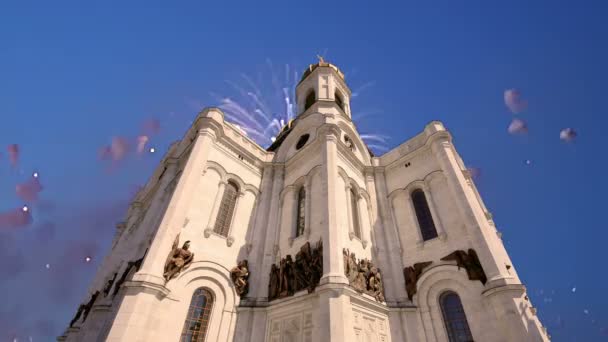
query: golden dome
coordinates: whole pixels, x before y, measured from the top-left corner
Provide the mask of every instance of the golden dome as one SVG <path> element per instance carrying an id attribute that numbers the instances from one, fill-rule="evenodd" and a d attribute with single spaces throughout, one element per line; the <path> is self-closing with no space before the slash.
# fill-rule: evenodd
<path id="1" fill-rule="evenodd" d="M 316 64 L 310 64 L 309 66 L 304 72 L 300 81 L 301 82 L 309 75 L 318 67 L 329 67 L 333 69 L 342 79 L 343 81 L 345 78 L 344 73 L 336 66 L 333 64 L 326 62 L 325 61 L 322 56 L 316 56 L 319 58 L 319 62 Z"/>

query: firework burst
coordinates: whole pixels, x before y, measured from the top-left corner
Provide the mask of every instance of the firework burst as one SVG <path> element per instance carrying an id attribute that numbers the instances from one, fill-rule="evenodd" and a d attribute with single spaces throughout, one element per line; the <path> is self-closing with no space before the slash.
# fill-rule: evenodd
<path id="1" fill-rule="evenodd" d="M 225 80 L 230 89 L 231 96 L 221 96 L 215 93 L 210 93 L 218 107 L 223 111 L 227 120 L 233 123 L 236 127 L 263 147 L 267 147 L 273 143 L 276 137 L 287 124 L 296 117 L 296 110 L 295 91 L 300 75 L 297 70 L 301 70 L 288 64 L 280 65 L 273 64 L 271 60 L 267 58 L 265 67 L 254 77 L 243 73 L 239 75 L 238 81 Z M 370 148 L 379 151 L 384 151 L 388 149 L 386 145 L 388 137 L 383 135 L 369 134 L 362 134 L 361 137 Z M 352 97 L 358 97 L 362 91 L 372 86 L 375 82 L 368 82 L 356 90 Z"/>

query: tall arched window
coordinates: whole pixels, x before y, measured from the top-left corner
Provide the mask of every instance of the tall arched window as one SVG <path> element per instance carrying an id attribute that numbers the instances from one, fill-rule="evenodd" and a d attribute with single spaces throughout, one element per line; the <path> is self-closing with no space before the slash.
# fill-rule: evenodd
<path id="1" fill-rule="evenodd" d="M 220 235 L 224 236 L 228 236 L 229 231 L 232 219 L 239 190 L 237 185 L 233 182 L 229 181 L 226 185 L 221 201 L 214 227 L 214 232 Z"/>
<path id="2" fill-rule="evenodd" d="M 435 238 L 438 236 L 433 220 L 432 215 L 427 202 L 426 197 L 423 190 L 417 189 L 412 192 L 411 196 L 419 226 L 421 231 L 422 237 L 424 241 Z"/>
<path id="3" fill-rule="evenodd" d="M 297 197 L 297 208 L 296 231 L 296 237 L 300 236 L 304 233 L 305 227 L 305 210 L 306 192 L 303 185 L 299 191 Z"/>
<path id="4" fill-rule="evenodd" d="M 342 97 L 339 92 L 336 91 L 334 96 L 336 104 L 343 110 L 341 111 L 345 111 L 344 105 L 344 101 Z"/>
<path id="5" fill-rule="evenodd" d="M 200 288 L 195 291 L 193 295 L 180 339 L 180 342 L 201 342 L 205 341 L 206 336 L 214 300 L 212 293 L 206 289 Z"/>
<path id="6" fill-rule="evenodd" d="M 351 210 L 353 229 L 354 235 L 360 239 L 361 239 L 361 232 L 359 218 L 358 197 L 354 190 L 354 189 L 351 188 L 350 192 L 351 202 Z"/>
<path id="7" fill-rule="evenodd" d="M 439 299 L 441 309 L 448 336 L 450 342 L 473 342 L 473 339 L 460 298 L 456 293 L 450 291 L 442 294 Z"/>
<path id="8" fill-rule="evenodd" d="M 305 100 L 305 105 L 304 110 L 306 110 L 312 106 L 316 101 L 316 95 L 314 90 L 311 90 L 307 96 Z"/>

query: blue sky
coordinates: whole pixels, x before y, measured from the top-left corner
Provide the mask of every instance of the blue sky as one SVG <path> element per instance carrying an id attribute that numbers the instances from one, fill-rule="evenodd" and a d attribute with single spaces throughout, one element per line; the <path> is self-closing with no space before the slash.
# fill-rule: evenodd
<path id="1" fill-rule="evenodd" d="M 15 184 L 26 180 L 36 169 L 44 186 L 39 203 L 30 203 L 35 221 L 29 226 L 0 232 L 1 263 L 0 291 L 6 295 L 0 310 L 0 338 L 13 333 L 42 342 L 61 332 L 86 294 L 87 286 L 104 254 L 134 186 L 143 184 L 171 141 L 180 137 L 198 110 L 194 104 L 218 105 L 210 92 L 239 99 L 225 81 L 242 82 L 241 73 L 269 79 L 268 59 L 280 70 L 286 64 L 300 72 L 321 53 L 344 71 L 352 90 L 370 83 L 352 103 L 353 113 L 373 113 L 357 122 L 360 131 L 386 135 L 391 148 L 420 132 L 428 121 L 441 119 L 454 135 L 456 145 L 468 166 L 482 169 L 477 184 L 503 235 L 505 244 L 539 314 L 555 341 L 600 341 L 608 326 L 608 301 L 604 295 L 606 277 L 601 255 L 608 233 L 605 221 L 598 216 L 605 208 L 608 183 L 603 172 L 607 165 L 602 133 L 606 124 L 605 81 L 608 77 L 606 6 L 601 1 L 417 2 L 374 3 L 370 2 L 183 2 L 173 6 L 149 2 L 86 5 L 61 2 L 0 3 L 0 159 L 0 213 L 25 204 L 15 194 Z M 137 136 L 142 122 L 150 118 L 161 120 L 161 132 L 149 142 L 159 152 L 125 160 L 109 174 L 97 157 L 97 150 L 115 136 Z M 519 117 L 529 122 L 529 135 L 511 136 L 506 129 L 513 116 L 504 105 L 503 91 L 517 87 L 530 105 Z M 21 147 L 19 166 L 9 167 L 6 145 L 15 143 Z M 572 126 L 580 135 L 569 145 L 559 140 L 559 131 Z M 91 263 L 81 262 L 82 253 L 93 255 Z"/>

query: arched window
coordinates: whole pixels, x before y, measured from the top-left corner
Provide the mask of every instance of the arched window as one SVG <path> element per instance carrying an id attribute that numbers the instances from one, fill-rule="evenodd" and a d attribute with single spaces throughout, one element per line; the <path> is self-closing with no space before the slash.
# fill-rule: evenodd
<path id="1" fill-rule="evenodd" d="M 335 97 L 335 101 L 338 106 L 343 110 L 341 111 L 345 111 L 344 105 L 344 101 L 342 97 L 339 92 L 336 91 L 334 97 Z"/>
<path id="2" fill-rule="evenodd" d="M 306 110 L 312 106 L 316 101 L 316 95 L 314 90 L 311 90 L 307 96 L 305 100 L 305 106 L 304 110 Z"/>
<path id="3" fill-rule="evenodd" d="M 448 336 L 450 342 L 473 342 L 473 339 L 460 298 L 456 293 L 450 291 L 442 294 L 439 299 L 441 309 Z"/>
<path id="4" fill-rule="evenodd" d="M 351 210 L 353 229 L 354 235 L 360 239 L 361 239 L 361 232 L 359 218 L 358 200 L 357 199 L 358 197 L 354 190 L 351 188 L 350 192 L 351 202 Z"/>
<path id="5" fill-rule="evenodd" d="M 419 226 L 421 231 L 422 237 L 424 241 L 432 239 L 438 236 L 433 220 L 432 215 L 427 202 L 426 197 L 423 190 L 417 189 L 412 192 L 411 196 Z"/>
<path id="6" fill-rule="evenodd" d="M 221 201 L 214 227 L 214 232 L 225 237 L 228 236 L 229 231 L 232 219 L 239 190 L 237 185 L 233 182 L 229 181 L 226 185 Z"/>
<path id="7" fill-rule="evenodd" d="M 214 300 L 212 293 L 206 289 L 200 288 L 195 291 L 193 295 L 180 339 L 180 342 L 201 342 L 205 341 L 206 335 Z"/>
<path id="8" fill-rule="evenodd" d="M 305 227 L 305 208 L 306 192 L 303 186 L 299 190 L 297 197 L 297 208 L 296 231 L 296 237 L 300 236 L 304 233 Z"/>

